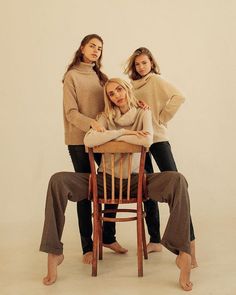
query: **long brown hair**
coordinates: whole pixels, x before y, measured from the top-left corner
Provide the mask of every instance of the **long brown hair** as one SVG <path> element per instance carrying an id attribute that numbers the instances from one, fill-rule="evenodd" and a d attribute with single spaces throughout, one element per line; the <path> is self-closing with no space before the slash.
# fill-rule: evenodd
<path id="1" fill-rule="evenodd" d="M 74 57 L 72 61 L 67 68 L 67 69 L 63 77 L 63 78 L 62 82 L 64 83 L 65 76 L 67 72 L 73 68 L 74 66 L 79 65 L 82 61 L 83 63 L 83 58 L 82 47 L 89 43 L 90 40 L 94 38 L 99 40 L 102 44 L 103 46 L 103 40 L 99 35 L 95 34 L 92 34 L 85 36 L 82 40 L 80 45 L 78 49 L 75 53 Z M 104 85 L 108 78 L 100 69 L 102 65 L 101 63 L 102 55 L 103 50 L 99 58 L 94 65 L 93 69 L 96 73 L 102 86 Z"/>
<path id="2" fill-rule="evenodd" d="M 125 69 L 123 73 L 128 74 L 129 78 L 133 80 L 138 80 L 142 78 L 142 76 L 136 71 L 135 64 L 135 59 L 142 54 L 147 55 L 150 60 L 152 64 L 152 67 L 151 72 L 155 73 L 160 75 L 160 68 L 151 52 L 147 48 L 143 47 L 139 47 L 141 48 L 136 49 L 132 55 L 129 58 L 126 63 Z"/>

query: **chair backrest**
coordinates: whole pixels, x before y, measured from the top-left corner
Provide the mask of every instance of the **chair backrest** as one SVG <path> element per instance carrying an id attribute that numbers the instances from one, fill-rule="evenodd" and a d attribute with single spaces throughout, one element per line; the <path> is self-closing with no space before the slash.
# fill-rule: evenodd
<path id="1" fill-rule="evenodd" d="M 89 155 L 90 164 L 91 170 L 92 190 L 93 194 L 93 199 L 95 202 L 97 198 L 98 199 L 96 171 L 94 157 L 94 153 L 102 153 L 103 181 L 103 188 L 104 192 L 103 197 L 103 203 L 126 203 L 137 202 L 138 197 L 141 200 L 143 196 L 144 180 L 144 168 L 146 152 L 148 151 L 148 148 L 138 145 L 131 144 L 124 142 L 119 142 L 111 141 L 105 144 L 91 148 L 87 148 Z M 138 176 L 138 184 L 137 195 L 134 199 L 130 194 L 131 190 L 132 160 L 132 157 L 135 152 L 135 155 L 140 154 L 140 158 Z M 111 179 L 111 185 L 110 189 L 111 195 L 108 195 L 107 182 L 107 175 L 108 169 Z M 118 198 L 116 197 L 115 186 L 115 178 L 117 182 L 117 177 L 119 180 L 119 187 Z M 125 196 L 123 190 L 123 185 L 124 175 L 127 183 L 127 188 Z"/>

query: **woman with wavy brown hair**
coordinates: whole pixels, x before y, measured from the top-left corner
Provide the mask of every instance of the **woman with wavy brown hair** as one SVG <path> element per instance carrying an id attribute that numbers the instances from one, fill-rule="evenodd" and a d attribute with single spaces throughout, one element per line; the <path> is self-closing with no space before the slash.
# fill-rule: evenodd
<path id="1" fill-rule="evenodd" d="M 140 47 L 134 51 L 128 60 L 125 68 L 125 72 L 130 78 L 134 94 L 137 99 L 142 99 L 150 108 L 152 112 L 152 119 L 154 132 L 153 143 L 150 147 L 150 154 L 147 153 L 145 168 L 148 173 L 153 173 L 153 169 L 150 155 L 152 155 L 158 167 L 161 172 L 168 171 L 177 171 L 176 164 L 172 153 L 167 130 L 167 124 L 174 116 L 184 101 L 185 99 L 179 90 L 161 77 L 160 68 L 153 55 L 147 47 Z M 149 200 L 145 202 L 146 220 L 150 237 L 150 241 L 147 247 L 149 252 L 157 252 L 161 251 L 160 236 L 160 226 L 158 204 L 154 200 Z M 192 267 L 196 267 L 197 263 L 195 255 L 195 236 L 191 220 L 190 227 L 190 232 L 192 255 Z"/>
<path id="2" fill-rule="evenodd" d="M 86 152 L 83 140 L 86 133 L 91 127 L 99 131 L 101 128 L 94 118 L 104 109 L 103 91 L 103 87 L 108 78 L 101 70 L 101 64 L 103 48 L 103 41 L 101 37 L 96 34 L 91 34 L 84 37 L 78 49 L 75 53 L 73 60 L 69 65 L 63 78 L 63 101 L 64 117 L 65 143 L 68 147 L 69 152 L 74 168 L 75 172 L 86 173 L 90 173 L 90 168 L 88 156 Z M 93 245 L 92 238 L 91 202 L 87 199 L 77 203 L 77 210 L 81 239 L 83 254 L 83 263 L 90 264 L 92 260 L 92 249 Z M 124 253 L 128 251 L 120 246 L 116 240 L 115 235 L 115 224 L 104 222 L 104 226 L 103 239 L 104 245 L 119 253 Z M 96 161 L 99 166 L 100 158 L 97 156 Z M 114 205 L 106 205 L 112 209 Z"/>

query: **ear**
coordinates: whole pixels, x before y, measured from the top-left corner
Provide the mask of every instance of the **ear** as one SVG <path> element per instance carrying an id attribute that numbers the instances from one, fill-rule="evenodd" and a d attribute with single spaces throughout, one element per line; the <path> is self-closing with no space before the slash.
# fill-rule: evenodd
<path id="1" fill-rule="evenodd" d="M 84 46 L 81 46 L 81 53 L 84 54 L 83 50 L 84 48 Z"/>

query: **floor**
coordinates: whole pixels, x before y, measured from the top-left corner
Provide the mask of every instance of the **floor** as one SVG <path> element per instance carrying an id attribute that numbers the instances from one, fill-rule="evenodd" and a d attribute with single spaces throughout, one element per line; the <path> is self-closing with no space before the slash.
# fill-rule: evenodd
<path id="1" fill-rule="evenodd" d="M 130 250 L 126 255 L 118 255 L 111 252 L 107 249 L 104 250 L 104 260 L 99 262 L 98 277 L 91 277 L 91 266 L 81 264 L 81 252 L 79 235 L 77 233 L 77 224 L 74 203 L 69 203 L 66 218 L 66 224 L 63 237 L 65 260 L 59 268 L 59 274 L 57 282 L 51 286 L 45 286 L 40 282 L 46 271 L 46 254 L 38 252 L 39 243 L 42 227 L 42 220 L 33 220 L 26 222 L 1 223 L 0 230 L 2 236 L 0 257 L 1 261 L 0 268 L 0 295 L 26 295 L 30 294 L 39 295 L 85 294 L 108 295 L 156 294 L 175 295 L 185 293 L 178 287 L 178 270 L 174 262 L 175 257 L 165 249 L 160 253 L 150 254 L 149 259 L 144 264 L 144 278 L 137 278 L 136 251 L 136 234 L 135 223 L 117 224 L 117 237 L 120 243 Z M 204 210 L 195 214 L 194 222 L 197 238 L 196 242 L 199 267 L 193 270 L 191 278 L 194 284 L 194 288 L 191 294 L 204 295 L 236 295 L 236 263 L 235 246 L 236 242 L 235 231 L 235 218 L 233 214 L 228 214 L 227 218 L 220 220 L 217 213 L 209 217 Z M 168 214 L 166 206 L 161 204 L 161 223 L 164 227 Z M 231 227 L 233 231 L 227 229 Z"/>

